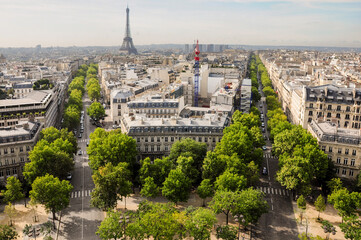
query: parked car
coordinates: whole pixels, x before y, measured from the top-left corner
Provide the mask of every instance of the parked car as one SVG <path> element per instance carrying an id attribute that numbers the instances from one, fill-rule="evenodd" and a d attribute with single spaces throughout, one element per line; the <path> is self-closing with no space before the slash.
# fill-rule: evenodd
<path id="1" fill-rule="evenodd" d="M 84 129 L 82 127 L 80 130 L 80 133 L 83 133 L 84 131 Z"/>
<path id="2" fill-rule="evenodd" d="M 66 179 L 69 180 L 73 179 L 72 178 L 72 173 L 68 172 L 70 173 L 67 173 Z"/>
<path id="3" fill-rule="evenodd" d="M 259 107 L 262 108 L 263 108 L 263 107 L 262 103 Z"/>
<path id="4" fill-rule="evenodd" d="M 267 150 L 267 147 L 265 146 L 262 147 L 263 150 Z"/>
<path id="5" fill-rule="evenodd" d="M 78 155 L 82 155 L 82 150 L 79 150 L 78 153 Z"/>
<path id="6" fill-rule="evenodd" d="M 265 128 L 262 128 L 262 132 L 265 133 Z"/>
<path id="7" fill-rule="evenodd" d="M 265 166 L 262 171 L 263 176 L 264 175 L 267 175 L 268 173 L 267 168 Z"/>
<path id="8" fill-rule="evenodd" d="M 79 133 L 78 138 L 82 138 L 82 133 Z"/>
<path id="9" fill-rule="evenodd" d="M 87 141 L 86 146 L 89 146 L 89 141 Z"/>
<path id="10" fill-rule="evenodd" d="M 263 121 L 261 124 L 262 127 L 265 127 L 265 125 Z"/>

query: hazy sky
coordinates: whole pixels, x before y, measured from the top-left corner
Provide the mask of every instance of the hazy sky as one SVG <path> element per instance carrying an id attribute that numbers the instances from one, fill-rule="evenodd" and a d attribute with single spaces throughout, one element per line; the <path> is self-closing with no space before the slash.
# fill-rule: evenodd
<path id="1" fill-rule="evenodd" d="M 361 0 L 288 0 L 284 1 L 258 0 L 131 0 L 127 2 L 123 0 L 0 0 L 0 47 L 33 47 L 38 44 L 45 46 L 112 46 L 121 45 L 125 30 L 126 7 L 129 3 L 131 33 L 135 45 L 170 43 L 192 43 L 198 38 L 201 43 L 261 45 L 347 46 L 356 47 L 361 47 Z"/>

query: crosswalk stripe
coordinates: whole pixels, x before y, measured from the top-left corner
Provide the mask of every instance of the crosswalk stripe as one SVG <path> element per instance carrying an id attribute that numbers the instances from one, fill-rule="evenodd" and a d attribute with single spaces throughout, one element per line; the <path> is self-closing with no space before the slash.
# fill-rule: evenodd
<path id="1" fill-rule="evenodd" d="M 290 191 L 286 190 L 287 196 L 289 196 L 289 192 Z"/>
<path id="2" fill-rule="evenodd" d="M 272 187 L 271 189 L 271 193 L 274 194 L 274 189 Z M 276 190 L 277 189 L 275 189 L 275 190 Z"/>
<path id="3" fill-rule="evenodd" d="M 284 196 L 286 196 L 284 188 L 282 191 Z"/>
<path id="4" fill-rule="evenodd" d="M 267 188 L 268 192 L 269 195 L 270 193 L 270 188 Z"/>

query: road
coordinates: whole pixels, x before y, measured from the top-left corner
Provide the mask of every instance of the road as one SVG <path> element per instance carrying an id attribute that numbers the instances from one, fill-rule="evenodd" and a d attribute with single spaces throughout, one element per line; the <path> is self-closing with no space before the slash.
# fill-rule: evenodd
<path id="1" fill-rule="evenodd" d="M 268 175 L 261 175 L 260 184 L 256 187 L 260 190 L 265 193 L 265 198 L 270 205 L 269 212 L 261 217 L 253 232 L 255 239 L 289 240 L 298 239 L 298 233 L 292 205 L 291 192 L 287 190 L 278 183 L 275 178 L 278 167 L 278 159 L 272 156 L 271 151 L 272 144 L 269 140 L 269 133 L 267 130 L 267 105 L 265 101 L 265 95 L 261 89 L 262 100 L 258 104 L 258 108 L 262 111 L 264 116 L 265 132 L 264 134 L 267 138 L 266 143 L 267 149 L 264 153 L 264 161 L 262 167 L 267 167 L 268 171 Z M 259 80 L 259 85 L 262 86 L 262 85 Z M 261 109 L 260 105 L 264 105 Z"/>
<path id="2" fill-rule="evenodd" d="M 86 108 L 92 103 L 85 92 L 83 99 L 84 123 L 84 130 L 82 138 L 77 137 L 78 143 L 78 149 L 82 149 L 83 155 L 76 155 L 75 160 L 75 165 L 71 182 L 74 187 L 70 200 L 70 206 L 62 212 L 62 223 L 59 235 L 59 239 L 70 239 L 75 240 L 79 239 L 94 240 L 100 239 L 95 233 L 97 229 L 104 217 L 103 212 L 96 208 L 90 207 L 90 193 L 94 187 L 94 184 L 91 177 L 92 172 L 88 164 L 88 156 L 86 152 L 86 144 L 89 139 L 89 134 L 95 130 L 95 126 L 90 124 L 89 117 L 86 113 Z M 79 135 L 79 128 L 78 133 Z"/>

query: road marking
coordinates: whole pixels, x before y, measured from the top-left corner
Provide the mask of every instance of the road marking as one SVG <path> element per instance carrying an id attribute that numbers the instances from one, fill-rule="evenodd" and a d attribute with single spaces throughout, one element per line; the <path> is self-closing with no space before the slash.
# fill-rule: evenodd
<path id="1" fill-rule="evenodd" d="M 270 188 L 267 188 L 268 192 L 269 195 L 270 193 Z"/>
<path id="2" fill-rule="evenodd" d="M 286 196 L 285 191 L 283 188 L 282 192 L 283 190 L 283 195 Z"/>
<path id="3" fill-rule="evenodd" d="M 274 189 L 272 187 L 271 190 L 272 194 L 274 194 Z M 276 189 L 275 190 L 276 192 Z"/>
<path id="4" fill-rule="evenodd" d="M 289 196 L 289 192 L 290 191 L 286 190 L 287 196 Z"/>

